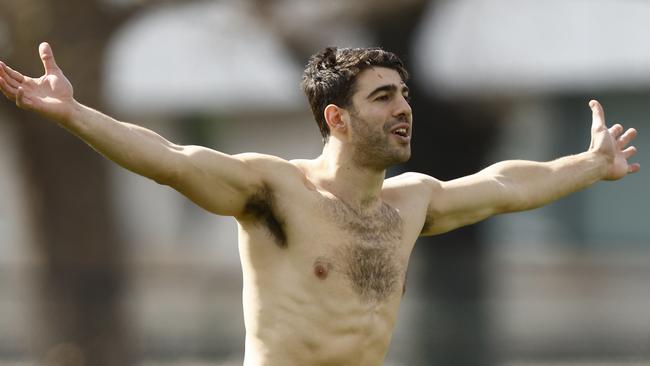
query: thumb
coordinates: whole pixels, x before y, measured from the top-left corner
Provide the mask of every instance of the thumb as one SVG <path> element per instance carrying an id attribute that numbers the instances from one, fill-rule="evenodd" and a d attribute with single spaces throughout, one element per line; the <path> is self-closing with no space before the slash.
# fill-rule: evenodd
<path id="1" fill-rule="evenodd" d="M 592 111 L 592 130 L 606 129 L 604 110 L 601 104 L 596 100 L 592 100 L 588 103 Z"/>
<path id="2" fill-rule="evenodd" d="M 56 63 L 52 50 L 50 46 L 47 42 L 42 42 L 39 47 L 39 51 L 40 57 L 44 66 L 45 72 L 46 74 L 50 74 L 54 72 L 60 70 Z"/>

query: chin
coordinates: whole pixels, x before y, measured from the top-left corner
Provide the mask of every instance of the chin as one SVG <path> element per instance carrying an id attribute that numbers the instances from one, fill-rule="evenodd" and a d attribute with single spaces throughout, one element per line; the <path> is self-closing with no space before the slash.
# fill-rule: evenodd
<path id="1" fill-rule="evenodd" d="M 404 151 L 401 151 L 398 157 L 398 158 L 400 161 L 400 163 L 403 163 L 409 160 L 411 156 L 411 152 L 410 145 L 405 148 L 404 147 Z"/>
<path id="2" fill-rule="evenodd" d="M 411 154 L 409 153 L 407 154 L 401 158 L 398 164 L 404 163 L 410 160 Z"/>
<path id="3" fill-rule="evenodd" d="M 393 156 L 390 160 L 390 162 L 389 166 L 392 166 L 404 163 L 408 161 L 410 159 L 411 155 L 410 148 L 408 151 L 402 152 Z"/>

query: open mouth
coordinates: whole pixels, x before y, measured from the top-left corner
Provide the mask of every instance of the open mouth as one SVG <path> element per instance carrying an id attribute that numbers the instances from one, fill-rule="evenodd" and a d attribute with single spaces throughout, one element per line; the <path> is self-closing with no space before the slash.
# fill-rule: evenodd
<path id="1" fill-rule="evenodd" d="M 389 132 L 405 140 L 409 139 L 411 133 L 410 124 L 406 122 L 401 122 L 403 123 L 398 123 L 392 126 Z"/>
<path id="2" fill-rule="evenodd" d="M 407 128 L 402 128 L 404 127 L 400 128 L 399 128 L 392 131 L 393 134 L 403 137 L 409 137 Z"/>

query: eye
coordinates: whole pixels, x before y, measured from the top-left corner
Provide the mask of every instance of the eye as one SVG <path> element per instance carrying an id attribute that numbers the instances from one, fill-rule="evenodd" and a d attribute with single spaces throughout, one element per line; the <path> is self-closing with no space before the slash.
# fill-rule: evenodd
<path id="1" fill-rule="evenodd" d="M 407 102 L 408 103 L 410 104 L 411 102 L 411 96 L 407 94 L 402 96 L 404 97 L 404 98 Z"/>
<path id="2" fill-rule="evenodd" d="M 375 101 L 385 101 L 389 100 L 389 96 L 385 94 L 383 95 L 381 95 L 376 98 Z"/>

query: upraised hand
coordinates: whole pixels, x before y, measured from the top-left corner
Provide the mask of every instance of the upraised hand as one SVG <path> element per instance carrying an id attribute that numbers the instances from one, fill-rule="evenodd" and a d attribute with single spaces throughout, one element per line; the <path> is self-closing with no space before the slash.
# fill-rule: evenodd
<path id="1" fill-rule="evenodd" d="M 626 146 L 636 137 L 637 132 L 634 128 L 630 128 L 624 131 L 623 125 L 615 124 L 608 129 L 605 122 L 605 117 L 603 108 L 599 102 L 593 99 L 589 103 L 592 113 L 591 144 L 589 150 L 600 154 L 605 157 L 608 163 L 606 172 L 603 179 L 608 180 L 615 180 L 620 179 L 629 173 L 634 173 L 640 170 L 640 163 L 628 164 L 628 160 L 638 152 L 635 146 Z"/>
<path id="2" fill-rule="evenodd" d="M 39 54 L 44 66 L 45 74 L 39 78 L 33 78 L 25 76 L 9 67 L 0 60 L 0 89 L 5 96 L 21 108 L 35 111 L 49 118 L 59 121 L 69 118 L 73 108 L 73 87 L 57 65 L 50 45 L 44 42 L 39 45 Z"/>

